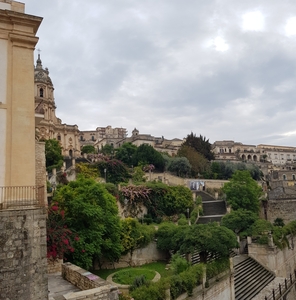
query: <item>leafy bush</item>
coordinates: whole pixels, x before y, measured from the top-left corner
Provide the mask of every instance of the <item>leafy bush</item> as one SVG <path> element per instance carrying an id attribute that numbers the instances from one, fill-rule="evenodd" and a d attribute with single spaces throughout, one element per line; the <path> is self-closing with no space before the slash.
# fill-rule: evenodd
<path id="1" fill-rule="evenodd" d="M 166 280 L 161 280 L 155 283 L 152 282 L 146 285 L 143 285 L 140 287 L 131 292 L 131 296 L 136 300 L 162 300 L 166 298 L 166 290 L 168 287 Z"/>
<path id="2" fill-rule="evenodd" d="M 182 226 L 187 225 L 188 225 L 188 220 L 185 218 L 180 218 L 178 221 L 178 225 Z"/>
<path id="3" fill-rule="evenodd" d="M 137 276 L 134 280 L 132 284 L 129 289 L 130 292 L 134 290 L 147 283 L 147 281 L 145 275 L 139 275 L 141 276 Z"/>
<path id="4" fill-rule="evenodd" d="M 174 275 L 169 278 L 170 288 L 170 292 L 172 299 L 175 299 L 185 291 L 182 279 L 180 275 Z"/>
<path id="5" fill-rule="evenodd" d="M 207 264 L 206 268 L 207 280 L 208 280 L 229 269 L 230 265 L 229 259 L 228 258 L 224 258 L 222 259 L 216 260 Z"/>
<path id="6" fill-rule="evenodd" d="M 171 262 L 171 269 L 173 270 L 174 274 L 179 274 L 184 271 L 188 269 L 190 265 L 186 259 L 182 257 L 178 254 L 174 254 L 172 257 Z"/>

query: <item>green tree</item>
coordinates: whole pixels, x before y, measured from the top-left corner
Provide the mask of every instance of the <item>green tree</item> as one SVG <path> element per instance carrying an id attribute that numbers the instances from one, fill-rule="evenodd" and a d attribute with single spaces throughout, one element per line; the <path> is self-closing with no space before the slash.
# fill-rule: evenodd
<path id="1" fill-rule="evenodd" d="M 121 243 L 123 247 L 123 253 L 130 253 L 131 258 L 135 249 L 140 248 L 150 243 L 153 239 L 155 234 L 155 230 L 153 226 L 143 225 L 139 223 L 136 219 L 132 218 L 121 219 Z"/>
<path id="2" fill-rule="evenodd" d="M 168 171 L 175 173 L 180 177 L 185 177 L 189 174 L 191 173 L 191 166 L 188 159 L 185 157 L 174 157 L 173 159 L 172 157 L 170 164 L 168 168 Z"/>
<path id="3" fill-rule="evenodd" d="M 191 131 L 191 134 L 187 135 L 185 142 L 184 141 L 183 145 L 188 146 L 194 148 L 197 152 L 201 154 L 208 160 L 214 160 L 214 155 L 211 149 L 211 144 L 209 141 L 209 139 L 207 139 L 201 135 L 198 138 L 195 133 L 194 135 Z"/>
<path id="4" fill-rule="evenodd" d="M 178 244 L 179 240 L 178 241 L 178 236 L 183 235 L 185 230 L 189 230 L 188 229 L 189 226 L 178 226 L 173 223 L 166 223 L 166 222 L 160 224 L 158 229 L 156 233 L 157 241 L 157 248 L 161 250 L 165 251 L 168 253 L 172 250 L 178 250 L 179 246 Z"/>
<path id="5" fill-rule="evenodd" d="M 130 167 L 132 168 L 134 155 L 137 150 L 137 146 L 129 142 L 128 143 L 124 143 L 122 146 L 115 150 L 115 158 L 121 161 Z"/>
<path id="6" fill-rule="evenodd" d="M 178 156 L 181 157 L 186 157 L 188 160 L 192 168 L 192 174 L 193 176 L 197 176 L 198 174 L 202 174 L 206 173 L 209 169 L 209 163 L 207 159 L 201 154 L 196 151 L 193 147 L 185 145 L 182 145 L 180 149 L 178 151 Z"/>
<path id="7" fill-rule="evenodd" d="M 98 151 L 101 153 L 108 156 L 112 156 L 114 153 L 114 149 L 113 145 L 105 144 L 107 145 L 102 146 L 100 150 Z"/>
<path id="8" fill-rule="evenodd" d="M 92 153 L 96 153 L 96 150 L 94 146 L 92 145 L 86 145 L 82 147 L 81 151 L 84 155 L 85 152 L 87 154 Z"/>
<path id="9" fill-rule="evenodd" d="M 63 164 L 62 148 L 61 148 L 60 144 L 57 140 L 53 139 L 50 139 L 45 141 L 45 151 L 46 163 L 46 167 L 47 171 L 51 171 L 54 168 L 59 169 Z"/>
<path id="10" fill-rule="evenodd" d="M 86 163 L 78 163 L 75 165 L 77 174 L 80 174 L 87 178 L 93 178 L 95 179 L 99 177 L 98 169 L 97 168 L 94 164 Z"/>
<path id="11" fill-rule="evenodd" d="M 71 181 L 67 186 L 63 186 L 57 190 L 54 200 L 58 202 L 60 207 L 65 211 L 65 222 L 68 227 L 78 234 L 80 241 L 75 241 L 74 245 L 75 251 L 69 256 L 69 260 L 84 268 L 89 269 L 93 264 L 96 259 L 100 260 L 103 256 L 111 261 L 115 261 L 120 257 L 122 249 L 120 241 L 120 223 L 118 215 L 118 210 L 115 198 L 105 189 L 103 184 L 98 183 L 92 179 L 87 179 L 81 176 L 75 181 Z"/>
<path id="12" fill-rule="evenodd" d="M 212 223 L 208 224 L 201 224 L 189 226 L 189 230 L 185 232 L 183 239 L 180 243 L 180 253 L 193 253 L 196 249 L 199 253 L 201 262 L 207 263 L 208 257 L 211 254 L 217 254 L 222 257 L 228 257 L 230 250 L 237 247 L 237 243 L 236 236 L 233 231 L 223 226 L 220 226 L 216 223 Z"/>
<path id="13" fill-rule="evenodd" d="M 239 210 L 233 211 L 222 218 L 221 225 L 226 227 L 230 229 L 237 234 L 239 234 L 245 236 L 247 235 L 247 231 L 258 218 L 258 215 L 254 212 L 242 209 L 237 209 Z"/>
<path id="14" fill-rule="evenodd" d="M 230 204 L 233 210 L 243 209 L 248 210 L 254 212 L 258 214 L 260 207 L 260 198 L 263 194 L 262 189 L 252 177 L 248 171 L 236 171 L 228 183 L 226 183 L 222 189 L 226 196 L 227 203 Z"/>
<path id="15" fill-rule="evenodd" d="M 132 178 L 132 182 L 135 183 L 141 183 L 146 182 L 145 172 L 141 169 L 143 168 L 139 166 L 138 167 L 134 167 L 133 169 Z"/>
<path id="16" fill-rule="evenodd" d="M 116 159 L 108 159 L 104 160 L 101 160 L 97 162 L 96 163 L 99 173 L 103 179 L 106 175 L 106 181 L 109 182 L 116 184 L 123 182 L 127 182 L 130 177 L 131 179 L 131 176 L 126 166 L 120 161 Z"/>
<path id="17" fill-rule="evenodd" d="M 141 144 L 137 149 L 133 157 L 133 164 L 134 166 L 143 165 L 148 165 L 153 164 L 158 171 L 163 171 L 165 166 L 165 162 L 163 157 L 160 152 L 156 151 L 152 146 L 144 144 Z"/>
<path id="18" fill-rule="evenodd" d="M 185 213 L 187 208 L 192 209 L 194 204 L 193 200 L 192 193 L 187 187 L 179 185 L 180 186 L 170 186 L 168 190 L 168 191 L 163 198 L 163 201 L 157 203 L 158 207 L 165 212 L 166 215 L 169 216 L 176 214 Z"/>

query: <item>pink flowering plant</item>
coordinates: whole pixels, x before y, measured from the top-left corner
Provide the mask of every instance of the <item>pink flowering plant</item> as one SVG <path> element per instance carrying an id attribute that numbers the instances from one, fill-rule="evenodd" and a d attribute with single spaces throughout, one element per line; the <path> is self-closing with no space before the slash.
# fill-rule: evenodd
<path id="1" fill-rule="evenodd" d="M 125 186 L 122 186 L 120 192 L 120 199 L 121 203 L 125 205 L 125 214 L 129 213 L 131 216 L 135 217 L 140 213 L 142 212 L 141 206 L 143 203 L 146 207 L 151 202 L 149 196 L 151 189 L 146 186 L 142 185 L 129 185 Z"/>
<path id="2" fill-rule="evenodd" d="M 143 167 L 143 171 L 148 172 L 152 172 L 155 168 L 156 167 L 152 164 L 148 164 L 144 166 Z"/>
<path id="3" fill-rule="evenodd" d="M 74 253 L 73 240 L 79 241 L 79 237 L 74 235 L 72 231 L 68 228 L 65 222 L 65 211 L 60 208 L 57 202 L 56 202 L 48 208 L 47 229 L 47 257 L 53 259 L 60 259 L 64 258 L 64 254 L 69 253 Z"/>

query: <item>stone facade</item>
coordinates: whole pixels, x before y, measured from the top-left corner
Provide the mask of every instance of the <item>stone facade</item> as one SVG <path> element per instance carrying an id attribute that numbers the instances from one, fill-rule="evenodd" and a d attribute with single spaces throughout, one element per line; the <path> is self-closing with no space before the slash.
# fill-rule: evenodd
<path id="1" fill-rule="evenodd" d="M 0 182 L 0 186 L 31 186 L 35 185 L 35 172 L 28 172 L 28 170 L 35 170 L 35 125 L 34 102 L 34 87 L 33 82 L 34 78 L 33 61 L 33 51 L 38 39 L 35 35 L 42 20 L 42 18 L 24 14 L 24 4 L 13 1 L 4 0 L 0 0 L 0 77 Z"/>
<path id="2" fill-rule="evenodd" d="M 215 160 L 234 161 L 239 161 L 260 162 L 269 163 L 273 166 L 277 166 L 279 167 L 287 165 L 291 168 L 296 169 L 296 147 L 278 146 L 261 144 L 257 145 L 247 145 L 237 142 L 230 140 L 225 140 L 223 141 L 217 141 L 213 143 L 212 148 L 215 155 Z"/>
<path id="3" fill-rule="evenodd" d="M 54 139 L 58 140 L 62 148 L 62 154 L 65 156 L 75 157 L 80 156 L 80 145 L 78 140 L 79 134 L 78 125 L 73 125 L 63 124 L 61 120 L 56 117 L 56 107 L 54 95 L 54 89 L 52 81 L 49 75 L 49 70 L 42 67 L 42 62 L 38 54 L 34 75 L 35 112 L 44 116 L 37 125 L 36 123 L 36 131 L 37 139 L 41 140 Z"/>
<path id="4" fill-rule="evenodd" d="M 19 299 L 34 300 L 41 300 L 48 299 L 47 264 L 46 253 L 47 249 L 46 244 L 46 216 L 44 208 L 39 209 L 17 210 L 10 210 L 0 211 L 0 299 L 19 300 Z"/>

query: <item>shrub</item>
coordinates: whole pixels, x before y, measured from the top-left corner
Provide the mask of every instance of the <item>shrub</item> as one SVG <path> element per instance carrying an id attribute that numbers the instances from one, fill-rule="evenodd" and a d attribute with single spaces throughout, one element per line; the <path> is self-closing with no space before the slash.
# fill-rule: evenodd
<path id="1" fill-rule="evenodd" d="M 147 281 L 145 275 L 140 275 L 142 276 L 137 276 L 134 280 L 132 285 L 130 286 L 129 290 L 132 291 L 147 283 Z"/>
<path id="2" fill-rule="evenodd" d="M 189 268 L 189 264 L 187 260 L 186 259 L 181 257 L 179 254 L 176 254 L 172 256 L 171 265 L 171 269 L 173 270 L 174 274 L 179 274 L 184 271 L 188 269 Z"/>
<path id="3" fill-rule="evenodd" d="M 207 264 L 206 268 L 207 280 L 208 280 L 229 269 L 230 265 L 229 259 L 228 258 L 224 258 L 222 259 L 216 260 L 212 262 Z"/>
<path id="4" fill-rule="evenodd" d="M 165 294 L 168 287 L 165 280 L 161 280 L 155 283 L 150 283 L 147 285 L 143 285 L 140 287 L 131 292 L 131 296 L 136 300 L 161 300 L 165 299 Z"/>

